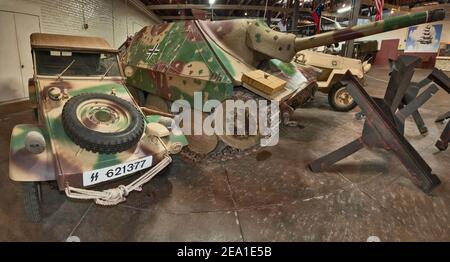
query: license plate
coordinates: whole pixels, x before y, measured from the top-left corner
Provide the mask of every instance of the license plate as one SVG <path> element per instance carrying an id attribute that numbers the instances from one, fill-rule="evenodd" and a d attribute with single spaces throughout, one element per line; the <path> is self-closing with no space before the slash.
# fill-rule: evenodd
<path id="1" fill-rule="evenodd" d="M 88 186 L 125 176 L 136 172 L 149 167 L 152 165 L 152 155 L 147 157 L 143 158 L 133 161 L 95 170 L 83 172 L 83 186 Z"/>

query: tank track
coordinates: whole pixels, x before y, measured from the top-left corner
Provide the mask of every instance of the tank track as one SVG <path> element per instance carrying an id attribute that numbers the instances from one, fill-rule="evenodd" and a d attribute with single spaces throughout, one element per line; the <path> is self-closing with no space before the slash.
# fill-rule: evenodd
<path id="1" fill-rule="evenodd" d="M 218 140 L 218 144 L 215 150 L 207 154 L 201 154 L 191 151 L 186 145 L 179 154 L 185 159 L 194 162 L 202 162 L 209 163 L 222 162 L 234 159 L 240 157 L 248 155 L 251 153 L 258 151 L 261 147 L 259 144 L 245 150 L 241 150 L 230 146 L 225 144 L 219 137 Z M 263 98 L 253 93 L 242 87 L 234 88 L 232 99 L 245 101 L 251 99 L 258 100 Z"/>
<path id="2" fill-rule="evenodd" d="M 241 150 L 227 145 L 218 137 L 218 144 L 214 150 L 207 154 L 200 154 L 192 151 L 186 146 L 181 150 L 180 155 L 183 159 L 193 162 L 201 162 L 210 163 L 228 161 L 240 157 L 245 156 L 258 151 L 261 147 L 259 144 L 246 150 Z M 313 97 L 317 89 L 317 84 L 312 83 L 303 90 L 295 97 L 290 101 L 289 106 L 297 108 L 303 105 Z M 239 99 L 243 100 L 254 99 L 256 100 L 265 99 L 242 87 L 235 87 L 233 91 L 233 99 Z M 143 106 L 144 104 L 144 99 L 140 99 Z M 167 101 L 169 109 L 171 105 L 169 101 Z M 283 126 L 280 122 L 280 130 Z M 280 121 L 282 120 L 282 116 L 280 116 Z"/>
<path id="3" fill-rule="evenodd" d="M 259 144 L 255 146 L 245 150 L 240 150 L 227 145 L 221 140 L 219 139 L 216 149 L 211 152 L 207 154 L 199 154 L 194 152 L 190 150 L 187 146 L 183 148 L 180 154 L 182 158 L 193 162 L 202 162 L 209 163 L 222 162 L 234 159 L 251 154 L 251 153 L 256 152 L 262 147 Z M 294 108 L 298 108 L 302 106 L 310 100 L 314 95 L 317 89 L 317 83 L 311 83 L 295 97 L 290 101 L 289 105 Z M 239 99 L 243 100 L 254 99 L 256 100 L 265 99 L 242 87 L 235 87 L 233 94 L 233 99 Z M 282 116 L 280 116 L 280 132 L 283 127 L 282 122 Z M 270 116 L 270 110 L 269 113 Z"/>

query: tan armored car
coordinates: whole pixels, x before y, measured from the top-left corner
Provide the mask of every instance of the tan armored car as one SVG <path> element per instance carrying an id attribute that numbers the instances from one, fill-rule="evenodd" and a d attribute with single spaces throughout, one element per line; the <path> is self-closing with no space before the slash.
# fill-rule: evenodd
<path id="1" fill-rule="evenodd" d="M 363 83 L 364 79 L 364 75 L 370 70 L 371 66 L 368 61 L 362 62 L 360 60 L 329 54 L 327 54 L 310 50 L 303 50 L 298 52 L 294 60 L 298 64 L 312 66 L 319 69 L 321 71 L 317 78 L 318 91 L 328 94 L 328 101 L 332 108 L 337 111 L 348 111 L 356 107 L 356 103 L 346 90 L 345 87 L 340 84 L 340 79 L 346 72 L 348 70 Z"/>

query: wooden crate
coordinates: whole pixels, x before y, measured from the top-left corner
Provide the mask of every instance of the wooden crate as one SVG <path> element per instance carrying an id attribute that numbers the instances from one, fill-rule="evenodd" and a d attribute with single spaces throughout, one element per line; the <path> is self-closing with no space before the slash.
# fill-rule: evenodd
<path id="1" fill-rule="evenodd" d="M 286 85 L 286 81 L 272 75 L 264 72 L 260 70 L 254 70 L 256 71 L 251 71 L 243 74 L 241 79 L 243 83 L 266 94 L 271 95 L 284 90 Z"/>

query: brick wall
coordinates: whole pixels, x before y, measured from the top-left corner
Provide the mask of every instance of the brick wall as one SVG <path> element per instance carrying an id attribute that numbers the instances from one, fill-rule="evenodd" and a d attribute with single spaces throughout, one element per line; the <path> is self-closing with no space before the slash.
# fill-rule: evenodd
<path id="1" fill-rule="evenodd" d="M 76 35 L 97 36 L 104 38 L 112 45 L 116 47 L 120 46 L 124 41 L 128 35 L 132 35 L 143 26 L 155 23 L 149 17 L 125 1 L 123 0 L 0 0 L 0 8 L 2 3 L 8 5 L 17 12 L 28 12 L 21 9 L 33 9 L 40 16 L 40 21 L 41 31 L 47 33 L 70 34 Z M 82 28 L 85 23 L 88 25 L 87 29 Z"/>

